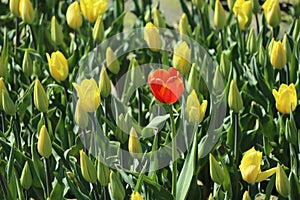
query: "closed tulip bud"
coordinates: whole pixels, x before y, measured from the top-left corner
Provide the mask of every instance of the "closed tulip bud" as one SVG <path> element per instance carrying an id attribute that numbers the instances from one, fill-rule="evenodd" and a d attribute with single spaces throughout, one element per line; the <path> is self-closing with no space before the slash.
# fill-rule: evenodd
<path id="1" fill-rule="evenodd" d="M 264 66 L 265 62 L 266 52 L 262 44 L 261 43 L 259 50 L 258 59 L 260 64 Z"/>
<path id="2" fill-rule="evenodd" d="M 251 1 L 239 0 L 238 0 L 234 3 L 233 12 L 237 17 L 239 25 L 239 27 L 243 30 L 244 30 L 251 24 L 252 16 L 252 5 Z"/>
<path id="3" fill-rule="evenodd" d="M 34 11 L 31 3 L 30 0 L 20 0 L 19 5 L 19 12 L 22 19 L 25 23 L 30 24 L 34 21 L 35 13 L 35 11 Z"/>
<path id="4" fill-rule="evenodd" d="M 29 77 L 33 74 L 33 62 L 29 53 L 29 51 L 30 50 L 26 49 L 24 55 L 22 65 L 22 69 L 25 75 Z"/>
<path id="5" fill-rule="evenodd" d="M 227 0 L 227 4 L 230 10 L 233 8 L 235 1 L 236 0 Z"/>
<path id="6" fill-rule="evenodd" d="M 34 60 L 33 63 L 33 74 L 37 77 L 41 76 L 41 72 L 42 74 L 40 64 L 37 60 Z"/>
<path id="7" fill-rule="evenodd" d="M 67 59 L 65 57 L 60 51 L 56 51 L 51 54 L 51 58 L 47 52 L 46 54 L 49 66 L 50 73 L 53 78 L 57 81 L 65 81 L 65 80 L 67 77 L 69 72 Z"/>
<path id="8" fill-rule="evenodd" d="M 2 77 L 0 77 L 0 110 L 3 110 L 3 104 L 2 99 L 3 93 L 7 93 L 8 92 L 4 83 L 4 81 Z"/>
<path id="9" fill-rule="evenodd" d="M 205 4 L 205 0 L 192 0 L 193 5 L 199 10 L 201 10 L 204 4 Z"/>
<path id="10" fill-rule="evenodd" d="M 45 158 L 49 158 L 52 153 L 52 145 L 51 140 L 49 134 L 45 125 L 43 125 L 40 130 L 39 136 L 38 139 L 38 145 L 37 147 L 39 154 Z"/>
<path id="11" fill-rule="evenodd" d="M 212 92 L 216 95 L 217 95 L 217 96 L 222 94 L 224 91 L 224 83 L 221 73 L 219 69 L 219 65 L 216 69 L 214 76 L 213 83 L 213 88 Z"/>
<path id="12" fill-rule="evenodd" d="M 137 192 L 136 191 L 132 193 L 131 196 L 131 200 L 144 200 L 142 196 Z"/>
<path id="13" fill-rule="evenodd" d="M 252 27 L 251 29 L 247 39 L 246 46 L 247 51 L 252 55 L 257 51 L 257 41 L 255 35 L 254 30 Z"/>
<path id="14" fill-rule="evenodd" d="M 285 66 L 287 62 L 286 57 L 286 53 L 283 44 L 282 45 L 281 41 L 274 41 L 272 48 L 270 59 L 272 66 L 276 69 L 281 69 Z"/>
<path id="15" fill-rule="evenodd" d="M 61 26 L 59 25 L 57 21 L 55 16 L 53 16 L 51 20 L 51 39 L 56 43 L 54 44 L 59 45 L 63 44 L 63 34 Z"/>
<path id="16" fill-rule="evenodd" d="M 225 175 L 223 170 L 212 154 L 209 154 L 210 171 L 210 175 L 213 181 L 221 186 L 224 181 L 225 177 Z"/>
<path id="17" fill-rule="evenodd" d="M 102 66 L 101 73 L 100 72 L 99 87 L 100 91 L 102 96 L 105 98 L 109 96 L 111 92 L 111 86 L 110 79 L 107 73 L 105 66 Z"/>
<path id="18" fill-rule="evenodd" d="M 266 20 L 269 25 L 273 27 L 277 27 L 280 24 L 281 20 L 281 13 L 280 9 L 279 0 L 267 0 L 262 6 Z"/>
<path id="19" fill-rule="evenodd" d="M 188 44 L 185 42 L 183 42 L 178 45 L 174 47 L 173 62 L 174 67 L 181 73 L 184 75 L 185 75 L 188 73 L 189 73 L 191 65 L 190 61 L 191 59 L 191 49 L 190 51 Z"/>
<path id="20" fill-rule="evenodd" d="M 82 13 L 87 20 L 91 23 L 93 23 L 96 21 L 97 17 L 102 15 L 105 11 L 107 6 L 107 0 L 81 0 L 80 2 L 80 6 Z"/>
<path id="21" fill-rule="evenodd" d="M 94 41 L 98 43 L 102 42 L 102 41 L 104 37 L 104 26 L 102 18 L 102 16 L 99 16 L 97 19 L 93 29 L 93 37 Z"/>
<path id="22" fill-rule="evenodd" d="M 140 159 L 142 156 L 143 150 L 142 152 L 142 147 L 137 134 L 134 128 L 132 126 L 130 133 L 128 145 L 128 149 L 131 156 L 135 158 Z"/>
<path id="23" fill-rule="evenodd" d="M 223 29 L 225 27 L 226 23 L 226 16 L 225 11 L 220 1 L 218 0 L 216 0 L 215 4 L 214 17 L 214 23 L 215 27 L 219 29 Z"/>
<path id="24" fill-rule="evenodd" d="M 260 11 L 260 7 L 259 0 L 252 0 L 252 11 L 255 15 L 259 13 Z"/>
<path id="25" fill-rule="evenodd" d="M 147 9 L 145 12 L 144 16 L 144 20 L 145 22 L 149 22 L 151 19 L 151 13 L 150 9 Z"/>
<path id="26" fill-rule="evenodd" d="M 156 7 L 154 8 L 153 9 L 153 21 L 155 26 L 161 28 L 166 28 L 166 24 L 164 19 L 161 15 L 161 13 Z"/>
<path id="27" fill-rule="evenodd" d="M 285 84 L 281 84 L 279 89 L 278 91 L 274 89 L 273 90 L 273 95 L 276 101 L 276 107 L 279 112 L 283 114 L 290 114 L 290 108 L 291 108 L 293 112 L 296 108 L 298 100 L 297 99 L 297 94 L 296 89 L 294 84 L 290 84 L 289 86 Z"/>
<path id="28" fill-rule="evenodd" d="M 251 198 L 248 191 L 245 191 L 243 195 L 242 200 L 251 200 Z"/>
<path id="29" fill-rule="evenodd" d="M 189 94 L 192 90 L 198 91 L 199 87 L 199 82 L 200 82 L 198 71 L 196 67 L 196 65 L 194 62 L 191 67 L 190 74 L 189 72 L 188 85 L 188 90 Z"/>
<path id="30" fill-rule="evenodd" d="M 208 200 L 214 200 L 214 198 L 211 192 L 208 198 Z"/>
<path id="31" fill-rule="evenodd" d="M 109 182 L 109 178 L 110 174 L 109 174 L 110 172 L 108 167 L 104 162 L 102 157 L 100 155 L 98 159 L 97 170 L 97 176 L 99 183 L 100 181 L 101 186 L 107 186 Z"/>
<path id="32" fill-rule="evenodd" d="M 29 166 L 28 161 L 26 161 L 21 174 L 20 181 L 21 186 L 26 190 L 28 190 L 32 185 L 32 176 L 31 171 Z"/>
<path id="33" fill-rule="evenodd" d="M 34 103 L 37 109 L 42 112 L 45 113 L 48 111 L 48 106 L 49 106 L 48 102 L 48 98 L 44 89 L 38 78 L 36 78 L 34 88 Z"/>
<path id="34" fill-rule="evenodd" d="M 19 4 L 20 0 L 10 0 L 9 6 L 10 10 L 13 14 L 14 16 L 18 17 L 20 15 L 19 12 Z"/>
<path id="35" fill-rule="evenodd" d="M 123 200 L 125 197 L 125 190 L 123 185 L 119 177 L 115 172 L 111 171 L 110 174 L 110 185 L 111 193 L 114 199 L 117 200 Z"/>
<path id="36" fill-rule="evenodd" d="M 280 195 L 286 198 L 289 196 L 291 188 L 290 189 L 290 184 L 287 176 L 286 175 L 286 174 L 278 162 L 276 170 L 276 179 L 275 183 L 276 189 Z"/>
<path id="37" fill-rule="evenodd" d="M 106 58 L 107 66 L 108 70 L 112 72 L 113 74 L 117 74 L 119 72 L 120 68 L 120 64 L 115 54 L 111 48 L 109 46 L 106 51 Z"/>
<path id="38" fill-rule="evenodd" d="M 221 53 L 220 66 L 220 71 L 224 78 L 227 80 L 228 77 L 230 72 L 231 65 L 230 61 L 224 52 Z"/>
<path id="39" fill-rule="evenodd" d="M 0 55 L 0 77 L 6 77 L 7 73 L 7 64 L 5 67 L 4 61 Z"/>
<path id="40" fill-rule="evenodd" d="M 126 116 L 124 119 L 124 115 L 121 113 L 118 118 L 117 125 L 118 126 L 116 130 L 115 135 L 116 139 L 122 143 L 122 144 L 126 142 L 128 139 L 128 134 L 127 134 L 129 131 L 129 127 L 126 121 Z"/>
<path id="41" fill-rule="evenodd" d="M 193 90 L 187 99 L 186 110 L 188 118 L 188 121 L 192 124 L 199 124 L 202 122 L 205 115 L 206 110 L 208 102 L 207 100 L 203 100 L 202 104 L 201 105 L 196 94 L 195 90 Z"/>
<path id="42" fill-rule="evenodd" d="M 284 50 L 285 50 L 286 54 L 286 61 L 289 62 L 291 61 L 292 51 L 290 45 L 289 40 L 287 36 L 287 34 L 285 34 L 282 42 Z"/>
<path id="43" fill-rule="evenodd" d="M 81 100 L 79 99 L 76 105 L 75 113 L 74 118 L 75 121 L 78 126 L 82 129 L 83 129 L 87 128 L 89 119 L 88 113 L 82 110 L 80 106 L 81 103 L 80 102 Z"/>
<path id="44" fill-rule="evenodd" d="M 73 29 L 77 29 L 81 27 L 82 25 L 82 17 L 79 4 L 77 1 L 74 1 L 68 8 L 66 14 L 66 18 L 68 26 L 72 28 Z"/>
<path id="45" fill-rule="evenodd" d="M 81 172 L 84 179 L 88 182 L 92 183 L 96 183 L 97 179 L 96 167 L 94 165 L 87 155 L 85 153 L 83 150 L 80 150 L 80 162 Z"/>
<path id="46" fill-rule="evenodd" d="M 131 79 L 131 83 L 137 88 L 141 86 L 145 83 L 145 78 L 140 66 L 139 65 L 138 61 L 134 58 L 132 58 L 130 64 Z"/>
<path id="47" fill-rule="evenodd" d="M 191 36 L 192 32 L 191 27 L 188 20 L 187 15 L 184 13 L 183 13 L 179 22 L 179 30 L 181 37 Z"/>
<path id="48" fill-rule="evenodd" d="M 296 19 L 295 24 L 293 29 L 293 33 L 292 36 L 294 41 L 298 41 L 299 34 L 300 30 L 300 24 L 299 19 Z"/>
<path id="49" fill-rule="evenodd" d="M 156 26 L 155 26 L 150 22 L 148 22 L 145 27 L 144 30 L 144 39 L 146 42 L 151 51 L 156 52 L 160 51 L 160 50 L 162 46 L 162 42 L 159 33 L 159 31 Z"/>
<path id="50" fill-rule="evenodd" d="M 232 109 L 235 113 L 239 113 L 243 108 L 243 101 L 238 89 L 235 81 L 233 80 L 232 79 L 230 86 L 228 98 L 228 102 L 230 109 Z"/>
<path id="51" fill-rule="evenodd" d="M 12 116 L 15 115 L 16 111 L 16 107 L 14 103 L 10 97 L 8 93 L 9 92 L 2 92 L 2 103 L 3 109 L 5 113 Z"/>

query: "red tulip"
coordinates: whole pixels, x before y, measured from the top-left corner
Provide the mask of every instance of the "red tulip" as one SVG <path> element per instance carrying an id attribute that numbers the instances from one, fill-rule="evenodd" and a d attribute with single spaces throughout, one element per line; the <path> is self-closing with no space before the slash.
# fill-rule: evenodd
<path id="1" fill-rule="evenodd" d="M 162 103 L 171 104 L 177 101 L 181 96 L 184 90 L 184 86 L 181 75 L 180 74 L 175 68 L 171 67 L 168 71 L 161 69 L 155 70 L 152 74 L 148 76 L 148 81 L 150 85 L 151 90 L 156 99 Z"/>

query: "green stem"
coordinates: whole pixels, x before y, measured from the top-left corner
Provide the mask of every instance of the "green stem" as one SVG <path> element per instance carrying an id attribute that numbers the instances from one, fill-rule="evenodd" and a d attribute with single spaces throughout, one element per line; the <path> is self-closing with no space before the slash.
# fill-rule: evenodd
<path id="1" fill-rule="evenodd" d="M 222 50 L 224 50 L 224 40 L 223 31 L 224 30 L 220 29 L 221 43 Z"/>
<path id="2" fill-rule="evenodd" d="M 44 124 L 46 127 L 47 131 L 49 131 L 48 127 L 49 128 L 48 126 L 48 122 L 47 118 L 46 113 L 42 113 L 44 122 Z"/>
<path id="3" fill-rule="evenodd" d="M 286 67 L 286 81 L 289 86 L 290 83 L 290 77 L 289 64 L 287 64 Z"/>
<path id="4" fill-rule="evenodd" d="M 236 161 L 237 166 L 239 161 L 238 146 L 238 137 L 239 125 L 238 123 L 239 117 L 238 113 L 234 113 L 235 120 L 234 121 L 235 125 L 234 129 L 235 127 L 234 138 L 234 156 L 236 160 Z"/>
<path id="5" fill-rule="evenodd" d="M 4 198 L 6 200 L 8 199 L 7 194 L 7 190 L 3 180 L 2 174 L 0 172 L 0 183 Z"/>
<path id="6" fill-rule="evenodd" d="M 259 32 L 260 29 L 258 16 L 259 15 L 255 14 L 256 25 L 257 29 L 257 34 L 258 36 Z"/>
<path id="7" fill-rule="evenodd" d="M 30 29 L 32 40 L 33 49 L 37 50 L 36 42 L 33 29 L 32 26 L 33 25 L 27 25 L 31 28 Z"/>
<path id="8" fill-rule="evenodd" d="M 13 126 L 14 126 L 14 130 L 17 146 L 18 149 L 21 149 L 21 141 L 20 134 L 20 130 L 18 130 L 17 125 L 18 123 L 19 125 L 19 123 L 16 116 L 15 117 L 14 122 L 15 122 Z"/>
<path id="9" fill-rule="evenodd" d="M 244 50 L 244 40 L 242 38 L 242 34 L 241 30 L 239 26 L 239 23 L 237 17 L 236 18 L 237 27 L 238 31 L 238 35 L 240 42 L 239 41 L 240 46 L 240 50 L 241 56 L 240 54 L 242 65 L 244 62 L 244 54 L 243 56 Z"/>
<path id="10" fill-rule="evenodd" d="M 98 193 L 99 195 L 99 193 L 97 189 L 97 187 L 95 183 L 92 183 L 92 186 L 93 190 L 92 188 L 95 200 L 100 200 L 99 197 Z"/>
<path id="11" fill-rule="evenodd" d="M 50 165 L 49 160 L 48 158 L 44 158 L 44 162 L 46 175 L 46 191 L 47 197 L 50 197 L 50 192 L 52 189 L 51 190 L 50 175 Z"/>
<path id="12" fill-rule="evenodd" d="M 87 156 L 88 154 L 88 146 L 87 141 L 86 130 L 85 129 L 81 130 L 84 132 L 82 132 L 83 136 L 84 148 L 84 152 L 85 152 Z"/>
<path id="13" fill-rule="evenodd" d="M 172 132 L 172 163 L 173 161 L 172 168 L 172 193 L 175 199 L 176 199 L 176 195 L 177 181 L 177 165 L 176 158 L 177 144 L 175 136 L 176 136 L 176 130 L 174 117 L 172 108 L 172 104 L 170 107 L 170 117 Z"/>
<path id="14" fill-rule="evenodd" d="M 201 9 L 199 11 L 200 13 L 202 26 L 203 34 L 203 38 L 205 44 L 206 38 L 206 31 L 204 19 L 203 13 Z"/>
<path id="15" fill-rule="evenodd" d="M 108 196 L 109 192 L 108 191 L 108 187 L 107 186 L 103 186 L 104 198 L 104 200 L 108 200 Z"/>
<path id="16" fill-rule="evenodd" d="M 2 131 L 4 135 L 5 132 L 5 114 L 3 110 L 1 112 L 1 117 L 2 127 Z"/>
<path id="17" fill-rule="evenodd" d="M 62 84 L 63 85 L 66 98 L 67 103 L 66 104 L 69 102 L 69 96 L 68 89 L 66 81 L 63 81 Z"/>
<path id="18" fill-rule="evenodd" d="M 29 200 L 28 192 L 29 191 L 25 190 L 25 200 Z"/>
<path id="19" fill-rule="evenodd" d="M 19 46 L 19 19 L 20 18 L 16 17 L 15 25 L 16 31 L 16 36 L 15 47 L 14 51 L 15 49 L 15 55 L 17 51 L 17 47 Z"/>
<path id="20" fill-rule="evenodd" d="M 138 116 L 138 120 L 140 127 L 142 124 L 142 104 L 141 89 L 139 88 L 137 89 L 138 101 L 138 107 L 139 111 Z"/>

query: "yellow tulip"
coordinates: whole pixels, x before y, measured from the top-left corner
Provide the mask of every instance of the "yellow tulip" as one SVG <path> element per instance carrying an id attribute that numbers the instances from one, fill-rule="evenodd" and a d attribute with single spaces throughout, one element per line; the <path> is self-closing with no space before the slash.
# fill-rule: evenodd
<path id="1" fill-rule="evenodd" d="M 49 66 L 51 76 L 57 81 L 64 81 L 67 77 L 69 72 L 68 67 L 68 63 L 65 57 L 64 56 L 60 51 L 56 51 L 51 54 L 51 58 L 47 52 L 46 54 Z"/>
<path id="2" fill-rule="evenodd" d="M 2 77 L 0 77 L 0 110 L 3 110 L 3 104 L 2 99 L 3 93 L 8 93 L 8 92 L 4 83 L 4 81 Z"/>
<path id="3" fill-rule="evenodd" d="M 202 122 L 205 115 L 206 110 L 208 102 L 207 100 L 203 100 L 202 104 L 201 105 L 199 101 L 197 95 L 194 89 L 193 89 L 191 93 L 188 97 L 187 99 L 186 110 L 188 118 L 188 121 L 193 124 L 199 124 Z"/>
<path id="4" fill-rule="evenodd" d="M 96 183 L 97 179 L 97 175 L 96 168 L 92 162 L 89 158 L 82 149 L 81 151 L 80 149 L 80 162 L 81 172 L 84 179 L 88 182 L 92 183 Z"/>
<path id="5" fill-rule="evenodd" d="M 215 4 L 214 17 L 214 23 L 215 27 L 220 28 L 218 29 L 223 29 L 225 27 L 226 23 L 226 16 L 225 11 L 222 5 L 219 0 L 216 0 Z"/>
<path id="6" fill-rule="evenodd" d="M 143 197 L 137 192 L 133 192 L 131 196 L 131 200 L 143 200 Z"/>
<path id="7" fill-rule="evenodd" d="M 279 0 L 267 0 L 262 6 L 266 20 L 269 25 L 273 27 L 277 27 L 280 24 L 281 20 L 281 13 L 280 9 Z"/>
<path id="8" fill-rule="evenodd" d="M 279 112 L 283 114 L 289 114 L 290 112 L 290 105 L 291 107 L 293 112 L 296 108 L 297 104 L 297 95 L 296 91 L 295 86 L 294 84 L 290 84 L 289 86 L 285 84 L 281 84 L 278 92 L 274 88 L 273 91 L 273 95 L 276 101 L 276 107 Z"/>
<path id="9" fill-rule="evenodd" d="M 30 0 L 20 0 L 19 5 L 19 12 L 22 19 L 25 23 L 30 24 L 33 22 L 35 15 L 35 11 L 34 11 L 31 3 Z"/>
<path id="10" fill-rule="evenodd" d="M 45 125 L 44 124 L 41 128 L 38 139 L 38 143 L 37 148 L 40 155 L 46 158 L 49 158 L 52 153 L 52 145 L 51 140 L 49 134 Z"/>
<path id="11" fill-rule="evenodd" d="M 48 105 L 49 107 L 48 98 L 44 89 L 38 78 L 36 78 L 34 88 L 34 103 L 37 109 L 42 112 L 45 113 L 48 111 Z"/>
<path id="12" fill-rule="evenodd" d="M 251 184 L 256 182 L 260 182 L 266 179 L 272 175 L 276 172 L 276 167 L 270 169 L 263 172 L 261 172 L 260 166 L 262 158 L 262 152 L 256 151 L 253 146 L 252 148 L 245 153 L 243 157 L 240 165 L 239 168 L 241 172 L 243 180 Z"/>
<path id="13" fill-rule="evenodd" d="M 234 4 L 233 8 L 233 12 L 237 17 L 239 25 L 242 30 L 244 30 L 251 24 L 252 16 L 252 5 L 251 1 L 239 0 L 237 0 Z"/>
<path id="14" fill-rule="evenodd" d="M 276 69 L 281 69 L 286 65 L 287 61 L 286 56 L 286 52 L 284 47 L 281 41 L 274 41 L 272 45 L 271 56 L 270 54 L 270 59 L 272 66 Z"/>
<path id="15" fill-rule="evenodd" d="M 16 15 L 16 17 L 20 15 L 19 10 L 19 4 L 20 0 L 10 0 L 9 7 L 10 7 L 10 11 L 12 12 L 15 17 Z"/>
<path id="16" fill-rule="evenodd" d="M 107 0 L 81 0 L 80 2 L 80 6 L 82 13 L 87 20 L 92 23 L 94 23 L 98 17 L 102 15 L 105 11 L 107 6 Z"/>
<path id="17" fill-rule="evenodd" d="M 82 18 L 81 14 L 80 7 L 77 1 L 76 1 L 69 5 L 69 6 L 66 13 L 66 17 L 67 23 L 71 28 L 76 29 L 80 28 L 82 25 Z"/>
<path id="18" fill-rule="evenodd" d="M 191 65 L 190 60 L 191 62 L 191 51 L 187 43 L 185 41 L 174 47 L 173 60 L 173 65 L 178 71 L 184 75 L 185 75 L 190 72 Z"/>
<path id="19" fill-rule="evenodd" d="M 144 39 L 146 42 L 148 46 L 152 51 L 156 52 L 160 51 L 162 44 L 161 37 L 160 39 L 159 31 L 156 26 L 155 26 L 150 22 L 148 22 L 145 27 L 144 30 Z"/>
<path id="20" fill-rule="evenodd" d="M 228 104 L 231 109 L 236 113 L 238 113 L 242 110 L 244 106 L 243 104 L 243 100 L 240 93 L 239 92 L 238 88 L 235 81 L 233 80 L 232 79 L 230 86 L 228 97 Z"/>
<path id="21" fill-rule="evenodd" d="M 280 195 L 286 198 L 289 196 L 291 188 L 290 187 L 290 183 L 287 176 L 282 168 L 278 162 L 276 172 L 276 178 L 275 183 L 276 189 Z"/>
<path id="22" fill-rule="evenodd" d="M 79 105 L 83 111 L 88 112 L 93 112 L 97 110 L 100 104 L 100 91 L 95 80 L 92 78 L 90 79 L 84 79 L 81 84 L 81 85 L 76 84 L 78 83 L 73 83 L 73 85 L 75 89 L 76 90 L 80 100 L 80 104 Z"/>
<path id="23" fill-rule="evenodd" d="M 142 147 L 140 142 L 138 138 L 138 136 L 134 128 L 132 126 L 130 133 L 128 144 L 128 149 L 131 156 L 135 158 L 140 158 L 143 156 L 140 154 L 144 153 L 142 151 Z"/>

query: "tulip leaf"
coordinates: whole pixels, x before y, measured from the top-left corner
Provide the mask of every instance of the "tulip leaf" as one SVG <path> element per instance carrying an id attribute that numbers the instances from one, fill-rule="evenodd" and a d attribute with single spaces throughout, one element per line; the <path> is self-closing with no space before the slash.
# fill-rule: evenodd
<path id="1" fill-rule="evenodd" d="M 274 187 L 275 183 L 275 177 L 277 176 L 272 176 L 267 186 L 266 190 L 266 194 L 265 199 L 270 199 L 271 193 Z"/>
<path id="2" fill-rule="evenodd" d="M 55 184 L 53 189 L 50 195 L 50 199 L 63 199 L 64 190 L 65 186 L 64 185 L 59 183 L 60 182 L 56 182 L 56 184 Z"/>
<path id="3" fill-rule="evenodd" d="M 69 186 L 72 193 L 77 199 L 85 200 L 89 200 L 90 198 L 81 192 L 69 178 L 66 174 L 66 179 L 68 183 L 68 187 Z"/>

